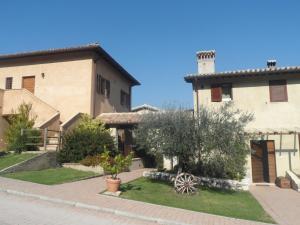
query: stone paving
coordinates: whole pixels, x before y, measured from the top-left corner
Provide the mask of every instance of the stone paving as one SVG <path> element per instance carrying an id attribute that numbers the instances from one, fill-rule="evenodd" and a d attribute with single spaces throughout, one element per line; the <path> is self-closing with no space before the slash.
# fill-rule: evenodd
<path id="1" fill-rule="evenodd" d="M 264 208 L 279 224 L 284 225 L 300 225 L 300 193 L 295 191 L 291 189 L 281 189 L 275 186 L 251 186 L 250 191 L 254 196 L 260 203 Z"/>
<path id="2" fill-rule="evenodd" d="M 212 225 L 261 225 L 265 223 L 231 218 L 209 214 L 162 206 L 146 203 L 101 195 L 98 193 L 105 190 L 105 182 L 104 177 L 100 177 L 76 182 L 50 186 L 16 180 L 0 177 L 0 189 L 5 190 L 12 190 L 39 195 L 47 196 L 51 198 L 61 199 L 67 201 L 73 201 L 114 210 L 120 214 L 125 214 L 134 217 L 156 218 L 156 222 L 163 224 L 167 224 L 163 221 L 170 221 L 170 224 L 189 224 Z M 120 174 L 120 177 L 124 183 L 140 177 L 145 169 Z"/>

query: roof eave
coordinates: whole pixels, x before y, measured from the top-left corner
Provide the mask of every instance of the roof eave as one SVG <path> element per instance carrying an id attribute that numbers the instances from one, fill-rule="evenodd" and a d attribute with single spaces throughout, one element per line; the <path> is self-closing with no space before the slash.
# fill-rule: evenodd
<path id="1" fill-rule="evenodd" d="M 120 72 L 124 74 L 132 83 L 132 86 L 141 85 L 141 83 L 137 80 L 129 73 L 116 61 L 102 48 L 99 46 L 98 45 L 97 50 L 100 55 L 102 55 L 117 68 L 118 68 Z"/>
<path id="2" fill-rule="evenodd" d="M 283 69 L 275 70 L 271 70 L 256 72 L 258 71 L 248 72 L 238 73 L 238 72 L 214 74 L 208 74 L 200 75 L 202 74 L 192 75 L 188 75 L 184 77 L 184 79 L 187 83 L 191 83 L 195 80 L 203 79 L 204 80 L 223 78 L 237 78 L 244 77 L 263 76 L 269 75 L 286 74 L 290 74 L 299 73 L 300 75 L 300 66 L 299 68 Z"/>
<path id="3" fill-rule="evenodd" d="M 98 44 L 92 44 L 90 45 L 75 47 L 56 49 L 43 50 L 37 51 L 27 52 L 23 52 L 14 54 L 10 54 L 0 55 L 0 62 L 2 61 L 14 59 L 19 59 L 29 57 L 37 57 L 47 55 L 52 55 L 66 53 L 80 52 L 93 51 L 100 55 L 104 57 L 116 68 L 131 82 L 132 86 L 139 85 L 141 85 L 139 81 L 137 80 L 128 72 L 117 62 Z"/>

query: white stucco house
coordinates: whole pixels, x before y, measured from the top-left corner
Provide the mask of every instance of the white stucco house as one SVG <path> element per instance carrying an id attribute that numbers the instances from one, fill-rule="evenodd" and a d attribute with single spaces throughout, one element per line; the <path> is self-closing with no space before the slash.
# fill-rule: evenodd
<path id="1" fill-rule="evenodd" d="M 229 101 L 233 102 L 234 106 L 241 110 L 253 113 L 255 118 L 246 128 L 247 132 L 256 134 L 257 139 L 248 141 L 251 148 L 247 165 L 247 176 L 250 182 L 257 183 L 274 183 L 277 176 L 285 176 L 287 171 L 294 171 L 294 173 L 300 174 L 299 136 L 300 128 L 300 66 L 286 67 L 278 67 L 275 60 L 268 60 L 265 68 L 238 70 L 219 72 L 215 71 L 215 60 L 216 52 L 213 50 L 197 52 L 198 73 L 185 75 L 185 81 L 192 84 L 194 103 L 194 111 L 198 110 L 200 106 L 213 107 L 217 107 Z"/>

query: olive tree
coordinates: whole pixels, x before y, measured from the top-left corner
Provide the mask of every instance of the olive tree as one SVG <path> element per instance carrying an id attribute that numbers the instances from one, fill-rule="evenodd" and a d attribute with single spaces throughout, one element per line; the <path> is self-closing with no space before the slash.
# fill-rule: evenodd
<path id="1" fill-rule="evenodd" d="M 188 171 L 202 175 L 208 176 L 239 179 L 245 175 L 245 167 L 246 157 L 249 152 L 247 142 L 248 136 L 245 132 L 245 127 L 253 118 L 252 114 L 244 112 L 234 109 L 233 104 L 227 103 L 216 109 L 201 107 L 196 114 L 181 107 L 169 109 L 156 113 L 152 113 L 143 115 L 142 120 L 135 132 L 137 142 L 140 148 L 147 149 L 150 154 L 157 155 L 162 155 L 171 159 L 175 157 L 178 159 L 178 167 L 185 171 Z"/>
<path id="2" fill-rule="evenodd" d="M 185 168 L 196 151 L 196 147 L 191 139 L 193 139 L 194 133 L 194 121 L 192 113 L 181 108 L 177 109 L 169 109 L 163 112 L 146 114 L 142 116 L 142 121 L 139 125 L 135 132 L 136 139 L 138 144 L 141 148 L 147 149 L 152 154 L 156 156 L 164 155 L 166 157 L 172 160 L 174 157 L 178 157 L 180 166 Z"/>

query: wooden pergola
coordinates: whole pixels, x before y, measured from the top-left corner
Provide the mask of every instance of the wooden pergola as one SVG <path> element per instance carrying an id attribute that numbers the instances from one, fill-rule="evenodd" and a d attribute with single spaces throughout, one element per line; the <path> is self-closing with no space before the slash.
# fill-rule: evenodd
<path id="1" fill-rule="evenodd" d="M 139 113 L 133 112 L 121 112 L 119 113 L 104 113 L 100 114 L 97 118 L 101 119 L 107 128 L 114 129 L 115 131 L 115 135 L 117 143 L 119 150 L 123 152 L 126 156 L 129 152 L 133 150 L 133 142 L 132 131 L 137 124 L 141 122 L 141 116 Z"/>

